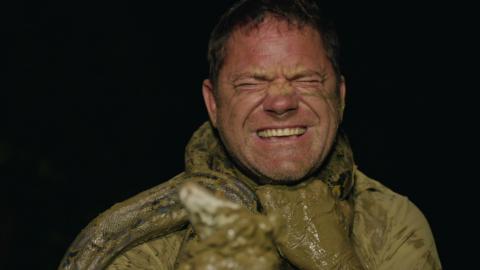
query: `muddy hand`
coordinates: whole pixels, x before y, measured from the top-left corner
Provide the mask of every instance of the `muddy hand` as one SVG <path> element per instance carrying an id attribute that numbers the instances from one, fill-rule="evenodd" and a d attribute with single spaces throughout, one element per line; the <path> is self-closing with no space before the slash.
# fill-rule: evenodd
<path id="1" fill-rule="evenodd" d="M 210 269 L 214 270 L 227 269 L 247 269 L 251 270 L 260 269 L 278 269 L 279 258 L 272 240 L 274 232 L 273 219 L 253 213 L 239 205 L 215 196 L 199 185 L 194 183 L 187 183 L 179 190 L 180 198 L 189 213 L 190 220 L 199 239 L 189 242 L 186 251 L 186 258 L 177 268 L 182 270 L 193 269 Z"/>
<path id="2" fill-rule="evenodd" d="M 284 257 L 300 269 L 362 269 L 351 244 L 337 205 L 338 201 L 335 200 L 326 184 L 320 181 L 314 181 L 302 186 L 295 187 L 275 186 L 268 185 L 258 188 L 257 194 L 267 214 L 277 213 L 281 224 L 285 224 L 282 234 L 275 240 L 277 246 Z"/>

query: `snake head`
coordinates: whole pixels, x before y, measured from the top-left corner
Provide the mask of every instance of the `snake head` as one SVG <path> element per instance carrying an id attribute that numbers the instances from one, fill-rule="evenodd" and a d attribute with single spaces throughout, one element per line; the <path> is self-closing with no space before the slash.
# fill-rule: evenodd
<path id="1" fill-rule="evenodd" d="M 216 196 L 205 188 L 193 182 L 189 182 L 180 187 L 179 194 L 180 200 L 186 208 L 193 226 L 199 234 L 201 238 L 205 238 L 209 236 L 218 228 L 234 222 L 237 217 L 229 214 L 233 210 L 237 210 L 242 207 L 238 204 L 234 203 L 222 198 Z"/>

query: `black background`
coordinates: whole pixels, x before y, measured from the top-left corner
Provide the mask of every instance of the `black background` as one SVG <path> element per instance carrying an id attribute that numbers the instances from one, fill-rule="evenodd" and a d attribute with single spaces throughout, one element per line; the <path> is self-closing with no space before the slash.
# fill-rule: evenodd
<path id="1" fill-rule="evenodd" d="M 0 168 L 1 189 L 0 250 L 0 269 L 55 269 L 68 246 L 83 227 L 94 217 L 112 205 L 174 176 L 183 169 L 183 150 L 192 132 L 208 118 L 201 99 L 201 81 L 207 76 L 206 47 L 210 31 L 228 1 L 207 1 L 132 2 L 122 1 L 108 2 L 32 1 L 14 3 L 2 9 L 2 34 L 4 39 L 1 97 Z M 462 208 L 456 207 L 457 197 L 469 189 L 462 162 L 469 158 L 457 151 L 469 126 L 464 119 L 465 84 L 462 59 L 464 37 L 463 28 L 470 18 L 448 4 L 423 5 L 405 2 L 378 4 L 337 1 L 330 6 L 342 43 L 342 68 L 347 80 L 347 105 L 344 128 L 349 135 L 359 169 L 409 198 L 423 211 L 430 223 L 444 267 L 459 265 L 460 251 L 455 248 L 454 222 L 463 218 Z"/>

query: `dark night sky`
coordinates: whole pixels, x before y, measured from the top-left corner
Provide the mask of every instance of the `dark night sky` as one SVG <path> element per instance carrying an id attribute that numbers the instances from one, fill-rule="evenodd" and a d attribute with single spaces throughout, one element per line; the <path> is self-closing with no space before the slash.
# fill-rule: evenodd
<path id="1" fill-rule="evenodd" d="M 65 250 L 81 229 L 94 217 L 112 205 L 174 176 L 183 169 L 183 149 L 191 134 L 207 117 L 201 98 L 201 81 L 207 75 L 206 48 L 209 33 L 225 4 L 208 6 L 201 1 L 188 4 L 177 1 L 147 3 L 122 1 L 95 3 L 60 1 L 32 1 L 13 4 L 3 10 L 2 36 L 7 39 L 3 61 L 8 66 L 2 70 L 0 145 L 1 212 L 0 237 L 0 269 L 55 269 Z M 461 38 L 453 24 L 452 14 L 462 18 L 448 6 L 422 6 L 412 3 L 371 3 L 351 4 L 346 1 L 338 1 L 330 6 L 342 41 L 342 67 L 347 80 L 347 106 L 344 127 L 350 138 L 359 168 L 401 194 L 408 196 L 422 210 L 430 222 L 445 269 L 459 258 L 450 250 L 455 241 L 450 224 L 463 214 L 452 206 L 452 191 L 466 181 L 456 167 L 462 155 L 456 151 L 458 142 L 466 139 L 461 134 L 466 126 L 457 115 L 462 108 L 458 67 L 459 49 L 454 47 Z"/>

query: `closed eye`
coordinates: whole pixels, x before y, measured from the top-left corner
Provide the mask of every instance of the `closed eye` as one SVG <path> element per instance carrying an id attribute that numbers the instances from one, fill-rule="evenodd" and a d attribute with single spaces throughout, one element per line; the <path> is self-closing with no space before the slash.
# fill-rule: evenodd
<path id="1" fill-rule="evenodd" d="M 327 73 L 323 72 L 309 72 L 305 71 L 307 72 L 301 72 L 289 78 L 289 79 L 293 85 L 302 86 L 323 86 L 323 85 L 327 79 Z"/>
<path id="2" fill-rule="evenodd" d="M 318 80 L 298 80 L 295 82 L 306 83 L 322 83 Z"/>
<path id="3" fill-rule="evenodd" d="M 257 82 L 246 82 L 238 83 L 234 84 L 234 89 L 239 90 L 254 90 L 259 89 L 265 86 L 267 82 L 263 82 L 259 81 Z"/>
<path id="4" fill-rule="evenodd" d="M 296 80 L 292 83 L 295 85 L 300 86 L 321 86 L 322 84 L 323 83 L 319 80 Z"/>

